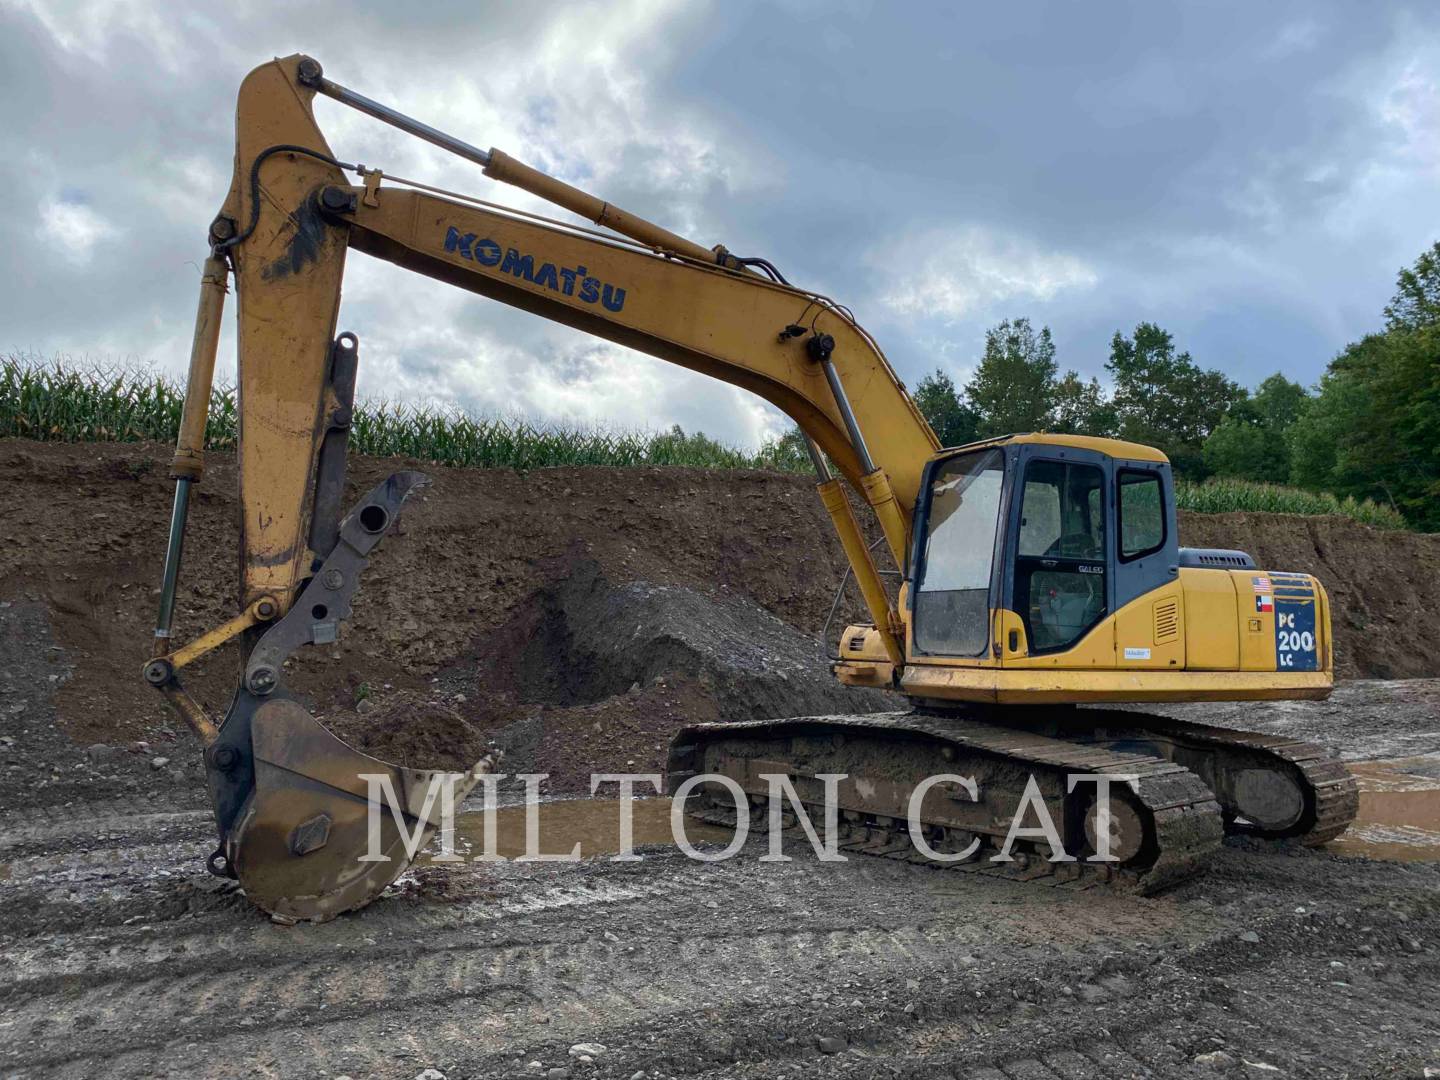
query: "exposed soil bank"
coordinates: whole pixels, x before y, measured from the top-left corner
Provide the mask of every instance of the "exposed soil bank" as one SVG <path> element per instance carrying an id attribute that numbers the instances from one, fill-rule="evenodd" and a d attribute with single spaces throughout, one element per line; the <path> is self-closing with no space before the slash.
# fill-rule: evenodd
<path id="1" fill-rule="evenodd" d="M 684 722 L 888 707 L 883 696 L 837 688 L 828 674 L 820 635 L 845 561 L 809 480 L 799 476 L 678 469 L 461 470 L 423 466 L 435 482 L 416 496 L 367 569 L 353 619 L 337 645 L 303 651 L 287 679 L 327 723 L 379 755 L 420 765 L 453 763 L 494 742 L 509 751 L 508 767 L 550 771 L 561 788 L 579 790 L 589 770 L 658 769 L 669 733 Z M 13 646 L 33 678 L 55 681 L 60 726 L 73 746 L 147 744 L 140 762 L 166 757 L 165 774 L 190 770 L 195 757 L 186 734 L 137 674 L 148 648 L 171 495 L 167 448 L 151 445 L 64 445 L 0 439 L 0 479 L 10 501 L 0 553 L 0 603 L 17 604 L 47 637 L 21 631 Z M 1333 599 L 1341 676 L 1406 677 L 1440 673 L 1440 537 L 1379 532 L 1343 519 L 1238 514 L 1181 517 L 1182 543 L 1249 549 L 1265 568 L 1317 572 Z M 176 630 L 182 638 L 216 625 L 232 613 L 235 588 L 234 460 L 219 454 L 194 498 Z M 186 683 L 218 713 L 235 685 L 235 650 L 224 649 L 190 669 Z M 354 459 L 350 499 L 411 461 Z M 840 618 L 859 614 L 852 596 L 841 607 Z"/>

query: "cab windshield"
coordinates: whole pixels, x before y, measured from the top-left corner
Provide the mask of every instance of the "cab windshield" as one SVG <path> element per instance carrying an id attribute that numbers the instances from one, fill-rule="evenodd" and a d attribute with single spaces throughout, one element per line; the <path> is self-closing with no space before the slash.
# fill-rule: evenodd
<path id="1" fill-rule="evenodd" d="M 933 474 L 928 493 L 928 509 L 916 587 L 914 632 L 916 647 L 928 653 L 958 656 L 977 656 L 989 646 L 989 596 L 1004 470 L 1002 451 L 990 450 L 957 456 L 943 463 Z"/>

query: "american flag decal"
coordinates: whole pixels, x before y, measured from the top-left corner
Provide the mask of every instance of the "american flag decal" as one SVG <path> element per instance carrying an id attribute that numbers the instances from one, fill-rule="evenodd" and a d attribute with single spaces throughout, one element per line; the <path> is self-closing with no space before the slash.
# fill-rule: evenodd
<path id="1" fill-rule="evenodd" d="M 1255 592 L 1259 593 L 1264 592 L 1269 592 L 1272 587 L 1270 578 L 1267 576 L 1257 576 L 1252 578 L 1252 582 Z"/>

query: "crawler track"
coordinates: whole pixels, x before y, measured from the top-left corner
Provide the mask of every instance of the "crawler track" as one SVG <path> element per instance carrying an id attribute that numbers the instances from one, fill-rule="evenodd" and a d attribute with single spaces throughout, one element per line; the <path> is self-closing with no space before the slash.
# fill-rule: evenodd
<path id="1" fill-rule="evenodd" d="M 1206 725 L 1139 711 L 1088 709 L 1077 709 L 1054 726 L 1042 729 L 1066 740 L 1098 741 L 1102 745 L 1134 745 L 1138 742 L 1158 755 L 1179 763 L 1202 777 L 1225 809 L 1227 832 L 1254 835 L 1269 839 L 1291 839 L 1308 846 L 1318 846 L 1341 835 L 1353 821 L 1360 805 L 1357 783 L 1344 764 L 1318 745 L 1281 736 Z M 1295 785 L 1302 802 L 1295 822 L 1271 828 L 1244 819 L 1230 797 L 1233 774 L 1243 769 L 1262 769 Z M 1022 722 L 1018 730 L 1033 730 Z"/>
<path id="2" fill-rule="evenodd" d="M 1120 865 L 1050 861 L 1048 847 L 1020 847 L 1014 861 L 994 860 L 1004 832 L 977 827 L 960 833 L 966 841 L 977 834 L 985 841 L 969 861 L 940 863 L 916 849 L 895 799 L 868 801 L 859 788 L 839 792 L 844 816 L 839 825 L 843 850 L 1046 884 L 1152 893 L 1194 873 L 1225 831 L 1318 846 L 1342 834 L 1357 815 L 1358 786 L 1344 765 L 1320 746 L 1286 737 L 1204 725 L 1155 714 L 1117 709 L 1048 710 L 1031 712 L 1015 710 L 963 714 L 926 711 L 858 716 L 823 716 L 688 728 L 677 735 L 670 756 L 670 790 L 697 773 L 723 773 L 740 782 L 750 796 L 752 823 L 764 822 L 769 788 L 756 785 L 762 770 L 783 771 L 795 783 L 813 821 L 823 820 L 823 802 L 806 797 L 805 782 L 824 772 L 855 772 L 866 778 L 875 767 L 903 792 L 905 768 L 887 760 L 903 746 L 929 756 L 927 769 L 909 769 L 911 785 L 928 773 L 974 774 L 981 784 L 1007 781 L 1006 772 L 1018 767 L 1045 778 L 1051 817 L 1062 822 L 1068 853 L 1085 846 L 1073 801 L 1055 795 L 1068 790 L 1061 778 L 1075 773 L 1122 774 L 1136 777 L 1134 808 L 1143 824 L 1144 839 Z M 1283 788 L 1295 805 L 1276 821 L 1253 820 L 1237 792 L 1246 773 L 1263 785 Z M 738 813 L 728 791 L 700 789 L 690 810 L 711 824 L 735 827 Z M 827 749 L 826 737 L 865 741 L 865 751 Z M 922 816 L 923 823 L 943 831 L 956 823 Z M 991 825 L 1009 824 L 1011 815 L 1000 815 Z"/>
<path id="3" fill-rule="evenodd" d="M 672 742 L 668 776 L 672 794 L 692 775 L 721 773 L 736 779 L 750 796 L 752 818 L 763 821 L 767 788 L 757 783 L 763 771 L 788 773 L 815 821 L 823 820 L 823 805 L 813 779 L 821 773 L 847 773 L 854 781 L 839 791 L 845 847 L 862 853 L 976 870 L 1012 878 L 1086 887 L 1099 884 L 1126 892 L 1151 893 L 1191 876 L 1218 845 L 1224 832 L 1221 808 L 1203 782 L 1182 766 L 1157 755 L 1119 751 L 969 719 L 906 712 L 883 714 L 823 716 L 686 728 Z M 1050 862 L 1048 844 L 1031 845 L 1011 862 L 995 861 L 1029 778 L 1036 778 L 1070 855 L 1091 854 L 1083 823 L 1089 804 L 1071 793 L 1067 778 L 1075 774 L 1118 774 L 1136 778 L 1133 797 L 1128 799 L 1135 830 L 1127 853 L 1116 863 Z M 926 801 L 920 821 L 956 852 L 981 839 L 971 861 L 939 863 L 916 850 L 909 839 L 905 808 L 915 784 L 934 773 L 976 777 L 980 800 L 963 815 L 942 802 Z M 735 826 L 737 811 L 726 795 L 701 789 L 693 813 L 712 823 Z"/>

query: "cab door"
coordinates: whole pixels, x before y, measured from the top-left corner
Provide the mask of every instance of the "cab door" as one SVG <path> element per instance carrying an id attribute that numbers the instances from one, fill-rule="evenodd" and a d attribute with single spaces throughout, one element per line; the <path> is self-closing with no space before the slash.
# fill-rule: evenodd
<path id="1" fill-rule="evenodd" d="M 1095 451 L 1047 446 L 1024 447 L 1017 462 L 1016 496 L 1012 501 L 1008 566 L 1010 609 L 1020 617 L 1030 658 L 1070 650 L 1113 609 L 1112 584 L 1111 471 L 1109 458 Z"/>
<path id="2" fill-rule="evenodd" d="M 1116 498 L 1117 543 L 1116 547 L 1115 604 L 1117 608 L 1178 578 L 1178 543 L 1173 483 L 1170 465 L 1161 462 L 1115 460 L 1113 464 Z"/>
<path id="3" fill-rule="evenodd" d="M 1113 460 L 1115 503 L 1115 561 L 1113 565 L 1113 590 L 1115 610 L 1115 666 L 1126 669 L 1181 669 L 1186 665 L 1185 596 L 1179 578 L 1173 483 L 1169 465 L 1162 462 Z"/>

